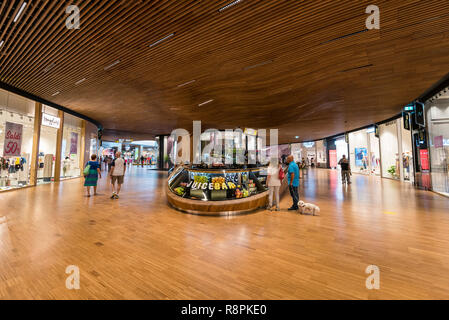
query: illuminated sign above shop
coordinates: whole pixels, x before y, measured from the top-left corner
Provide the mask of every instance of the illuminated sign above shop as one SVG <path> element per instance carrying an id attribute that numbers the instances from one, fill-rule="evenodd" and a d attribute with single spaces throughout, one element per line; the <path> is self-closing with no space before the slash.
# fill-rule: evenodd
<path id="1" fill-rule="evenodd" d="M 42 115 L 42 125 L 58 129 L 60 128 L 61 119 L 57 117 L 44 113 Z"/>
<path id="2" fill-rule="evenodd" d="M 257 136 L 257 130 L 249 128 L 246 128 L 244 132 L 246 135 Z"/>
<path id="3" fill-rule="evenodd" d="M 415 106 L 414 103 L 411 103 L 404 107 L 404 112 L 408 112 L 413 111 L 415 110 Z"/>
<path id="4" fill-rule="evenodd" d="M 303 145 L 305 148 L 310 148 L 314 147 L 315 143 L 316 142 L 304 142 Z"/>
<path id="5" fill-rule="evenodd" d="M 366 133 L 369 133 L 367 134 L 371 133 L 375 133 L 376 131 L 376 127 L 374 126 L 366 129 Z"/>

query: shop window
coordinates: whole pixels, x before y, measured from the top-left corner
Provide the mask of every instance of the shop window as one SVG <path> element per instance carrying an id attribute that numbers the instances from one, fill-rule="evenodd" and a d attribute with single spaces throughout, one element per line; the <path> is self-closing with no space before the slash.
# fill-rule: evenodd
<path id="1" fill-rule="evenodd" d="M 323 140 L 318 140 L 320 141 L 316 141 L 316 163 L 317 167 L 320 167 L 325 168 L 326 166 L 326 148 Z"/>
<path id="2" fill-rule="evenodd" d="M 379 126 L 380 140 L 380 144 L 382 167 L 382 177 L 386 178 L 399 179 L 400 177 L 400 162 L 398 146 L 398 120 L 393 120 L 393 121 L 383 124 Z"/>
<path id="3" fill-rule="evenodd" d="M 413 157 L 413 148 L 411 131 L 406 129 L 401 124 L 401 130 L 402 152 L 402 156 L 401 161 L 402 159 L 403 180 L 405 181 L 414 182 Z"/>
<path id="4" fill-rule="evenodd" d="M 426 103 L 426 114 L 429 138 L 430 162 L 432 189 L 437 192 L 449 196 L 449 125 L 449 96 L 444 96 L 431 103 Z"/>
<path id="5" fill-rule="evenodd" d="M 49 183 L 54 181 L 55 166 L 57 143 L 57 132 L 61 125 L 61 120 L 58 116 L 58 110 L 44 105 L 43 108 L 42 121 L 39 145 L 38 161 L 37 184 Z"/>
<path id="6" fill-rule="evenodd" d="M 32 101 L 10 93 L 0 89 L 0 191 L 3 191 L 28 186 L 30 181 L 30 170 L 33 139 L 35 109 Z"/>
<path id="7" fill-rule="evenodd" d="M 82 124 L 82 120 L 76 117 L 66 113 L 64 115 L 64 123 L 62 144 L 61 153 L 61 179 L 68 178 L 79 177 L 81 173 L 80 167 L 81 153 Z"/>
<path id="8" fill-rule="evenodd" d="M 355 173 L 380 175 L 380 166 L 379 143 L 379 139 L 376 137 L 372 128 L 370 128 L 350 133 L 349 134 L 349 141 L 350 159 L 352 170 Z"/>

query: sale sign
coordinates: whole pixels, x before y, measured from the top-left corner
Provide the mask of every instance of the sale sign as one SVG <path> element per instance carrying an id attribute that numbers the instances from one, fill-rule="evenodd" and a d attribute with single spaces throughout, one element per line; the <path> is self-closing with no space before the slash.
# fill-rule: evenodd
<path id="1" fill-rule="evenodd" d="M 420 149 L 420 153 L 421 169 L 424 170 L 428 170 L 430 169 L 429 164 L 429 154 L 427 149 Z"/>
<path id="2" fill-rule="evenodd" d="M 22 139 L 23 125 L 14 123 L 6 122 L 5 131 L 4 151 L 3 153 L 4 157 L 11 157 L 20 156 L 21 154 Z"/>
<path id="3" fill-rule="evenodd" d="M 434 144 L 435 148 L 443 148 L 444 145 L 443 136 L 437 136 L 435 137 L 434 138 Z"/>
<path id="4" fill-rule="evenodd" d="M 70 154 L 77 154 L 78 138 L 78 133 L 72 132 L 71 132 L 71 139 L 70 150 Z"/>

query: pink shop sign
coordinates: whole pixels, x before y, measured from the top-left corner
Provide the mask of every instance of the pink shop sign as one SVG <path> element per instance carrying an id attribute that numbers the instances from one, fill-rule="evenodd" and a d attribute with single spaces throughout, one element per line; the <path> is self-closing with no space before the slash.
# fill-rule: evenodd
<path id="1" fill-rule="evenodd" d="M 443 136 L 437 136 L 435 137 L 434 138 L 434 144 L 435 148 L 442 148 L 443 146 Z"/>
<path id="2" fill-rule="evenodd" d="M 4 151 L 3 153 L 4 157 L 13 157 L 20 156 L 21 154 L 22 139 L 23 127 L 21 124 L 6 122 L 5 131 Z"/>

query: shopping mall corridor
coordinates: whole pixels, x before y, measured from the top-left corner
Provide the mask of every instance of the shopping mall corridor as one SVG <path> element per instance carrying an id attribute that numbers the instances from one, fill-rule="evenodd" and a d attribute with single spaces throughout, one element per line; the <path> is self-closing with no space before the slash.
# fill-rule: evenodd
<path id="1" fill-rule="evenodd" d="M 168 207 L 163 189 L 167 173 L 133 167 L 126 179 L 121 200 L 111 200 L 106 178 L 100 181 L 99 196 L 86 198 L 80 179 L 1 194 L 0 223 L 0 299 L 381 299 L 449 299 L 449 199 L 430 192 L 415 190 L 410 185 L 384 179 L 354 175 L 352 186 L 342 186 L 339 182 L 338 172 L 314 168 L 302 181 L 301 198 L 321 206 L 321 217 L 303 216 L 286 210 L 291 203 L 288 194 L 282 199 L 282 212 L 262 212 L 229 218 L 196 216 L 181 213 Z M 80 290 L 66 290 L 66 268 L 69 264 L 79 266 L 81 273 Z M 380 290 L 368 290 L 365 285 L 367 265 L 377 265 L 380 269 Z"/>

